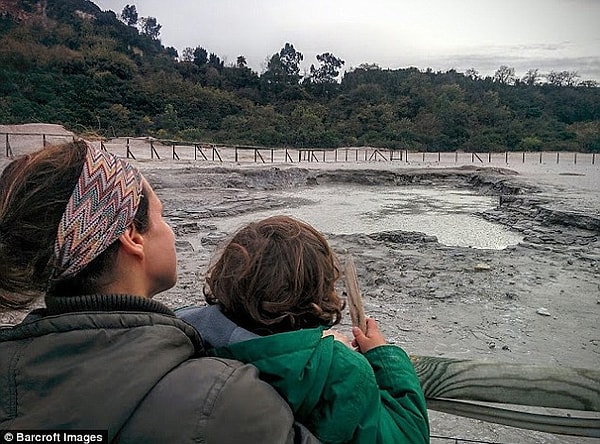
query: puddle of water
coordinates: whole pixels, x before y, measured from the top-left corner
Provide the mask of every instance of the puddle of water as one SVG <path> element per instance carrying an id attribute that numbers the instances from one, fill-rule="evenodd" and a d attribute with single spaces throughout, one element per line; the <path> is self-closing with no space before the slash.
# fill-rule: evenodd
<path id="1" fill-rule="evenodd" d="M 273 192 L 277 197 L 305 199 L 307 203 L 298 207 L 255 212 L 230 219 L 212 220 L 218 227 L 227 232 L 233 232 L 243 224 L 277 214 L 285 214 L 305 221 L 323 232 L 335 234 L 371 233 L 398 230 L 420 232 L 437 237 L 440 243 L 451 246 L 459 246 L 486 249 L 503 249 L 510 245 L 518 244 L 522 239 L 521 235 L 511 231 L 500 225 L 488 221 L 474 214 L 497 206 L 497 197 L 475 195 L 468 191 L 442 187 L 400 187 L 378 186 L 337 185 L 306 189 Z"/>

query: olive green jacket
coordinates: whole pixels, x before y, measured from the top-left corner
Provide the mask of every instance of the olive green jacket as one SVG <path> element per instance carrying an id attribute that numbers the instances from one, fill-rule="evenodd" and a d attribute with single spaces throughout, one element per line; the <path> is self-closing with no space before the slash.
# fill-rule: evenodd
<path id="1" fill-rule="evenodd" d="M 175 317 L 168 308 L 152 300 L 127 295 L 95 295 L 72 298 L 47 298 L 46 309 L 34 311 L 20 325 L 0 329 L 0 430 L 47 429 L 92 429 L 107 430 L 110 442 L 133 443 L 272 443 L 318 442 L 296 423 L 288 406 L 271 386 L 260 380 L 255 367 L 227 359 L 206 357 L 200 336 L 192 327 Z"/>

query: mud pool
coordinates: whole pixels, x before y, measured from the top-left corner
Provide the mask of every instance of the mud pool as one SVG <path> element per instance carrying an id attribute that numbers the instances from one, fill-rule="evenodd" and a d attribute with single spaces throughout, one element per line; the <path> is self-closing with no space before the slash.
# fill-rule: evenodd
<path id="1" fill-rule="evenodd" d="M 249 213 L 214 221 L 218 228 L 226 232 L 232 232 L 245 223 L 276 214 L 286 214 L 308 222 L 323 232 L 334 234 L 352 234 L 399 230 L 420 232 L 437 237 L 440 244 L 485 249 L 502 249 L 519 243 L 522 239 L 520 233 L 510 231 L 501 225 L 485 220 L 479 213 L 495 208 L 499 197 L 478 195 L 466 190 L 447 187 L 405 187 L 340 185 L 271 192 L 278 198 L 298 202 L 293 206 Z"/>

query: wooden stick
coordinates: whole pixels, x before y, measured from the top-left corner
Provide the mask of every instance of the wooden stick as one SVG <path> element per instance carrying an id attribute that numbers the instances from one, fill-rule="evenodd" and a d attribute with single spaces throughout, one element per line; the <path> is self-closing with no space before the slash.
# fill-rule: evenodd
<path id="1" fill-rule="evenodd" d="M 348 306 L 353 326 L 359 327 L 362 331 L 366 333 L 366 318 L 363 306 L 355 265 L 352 256 L 347 256 L 345 264 L 345 270 L 346 286 L 348 298 Z"/>

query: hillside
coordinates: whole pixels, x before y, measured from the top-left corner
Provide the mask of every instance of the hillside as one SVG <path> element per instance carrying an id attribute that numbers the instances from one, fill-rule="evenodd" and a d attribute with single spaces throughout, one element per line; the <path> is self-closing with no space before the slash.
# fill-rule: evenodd
<path id="1" fill-rule="evenodd" d="M 265 73 L 256 73 L 247 67 L 243 55 L 227 67 L 219 57 L 203 47 L 189 48 L 181 54 L 160 44 L 160 17 L 127 25 L 118 12 L 104 11 L 88 0 L 0 0 L 0 124 L 43 122 L 60 124 L 77 133 L 93 132 L 105 137 L 124 135 L 148 135 L 192 141 L 273 146 L 326 147 L 361 145 L 434 151 L 473 150 L 483 151 L 526 150 L 571 150 L 600 152 L 600 90 L 594 82 L 574 80 L 572 76 L 548 76 L 549 81 L 541 84 L 541 78 L 511 79 L 509 67 L 501 67 L 495 77 L 481 78 L 474 73 L 420 71 L 414 68 L 388 70 L 366 63 L 339 78 L 339 68 L 345 63 L 330 53 L 324 53 L 319 66 L 307 76 L 299 75 L 298 62 L 301 53 L 289 44 L 270 57 Z"/>

